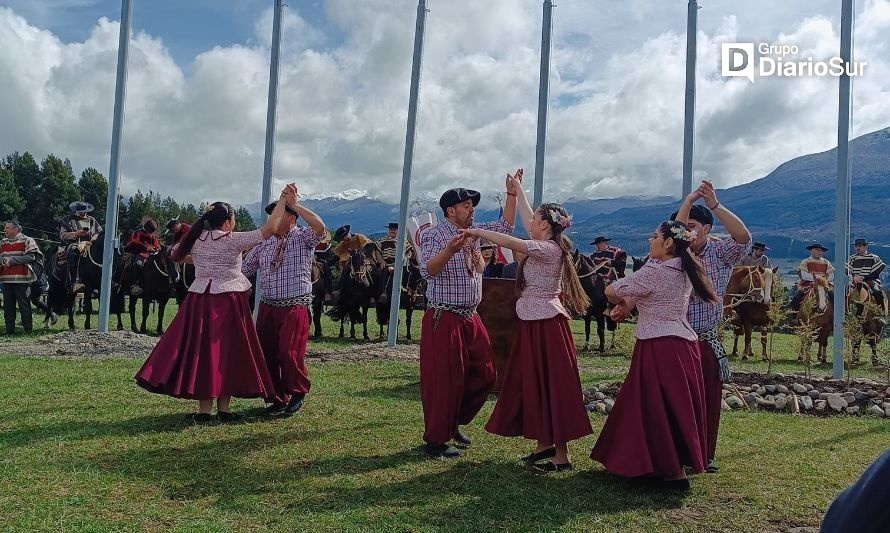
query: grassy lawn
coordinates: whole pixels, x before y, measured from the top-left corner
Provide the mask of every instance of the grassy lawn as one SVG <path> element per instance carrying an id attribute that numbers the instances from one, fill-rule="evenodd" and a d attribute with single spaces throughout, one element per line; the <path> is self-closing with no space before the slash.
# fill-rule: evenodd
<path id="1" fill-rule="evenodd" d="M 493 408 L 491 401 L 468 430 L 475 444 L 463 458 L 451 461 L 426 460 L 421 450 L 422 415 L 418 398 L 418 366 L 412 363 L 310 364 L 314 386 L 303 411 L 291 419 L 193 427 L 181 419 L 194 405 L 141 391 L 131 382 L 140 360 L 58 360 L 2 356 L 0 362 L 0 528 L 15 530 L 180 530 L 184 531 L 277 530 L 543 530 L 704 531 L 727 530 L 775 531 L 794 526 L 817 526 L 828 503 L 888 445 L 890 424 L 875 419 L 797 417 L 764 413 L 733 412 L 724 415 L 719 452 L 722 469 L 718 474 L 697 476 L 686 499 L 655 493 L 614 478 L 587 458 L 594 436 L 572 443 L 576 472 L 553 476 L 535 475 L 516 461 L 530 449 L 525 441 L 490 436 L 481 428 Z M 583 358 L 585 384 L 620 377 L 623 357 Z M 233 408 L 256 415 L 260 402 L 236 401 Z M 596 434 L 604 419 L 592 416 Z"/>

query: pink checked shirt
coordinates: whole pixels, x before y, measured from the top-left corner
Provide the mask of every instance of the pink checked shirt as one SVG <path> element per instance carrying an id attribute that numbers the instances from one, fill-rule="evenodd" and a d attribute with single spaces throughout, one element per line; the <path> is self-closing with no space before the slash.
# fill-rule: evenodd
<path id="1" fill-rule="evenodd" d="M 572 318 L 560 300 L 563 253 L 559 245 L 549 240 L 526 240 L 528 258 L 523 268 L 524 286 L 516 305 L 517 316 L 522 320 L 542 320 L 551 318 L 559 314 Z"/>
<path id="2" fill-rule="evenodd" d="M 635 335 L 637 339 L 646 339 L 673 336 L 696 341 L 698 337 L 686 317 L 692 291 L 692 284 L 683 269 L 680 258 L 673 258 L 663 262 L 650 260 L 640 270 L 612 283 L 611 286 L 618 296 L 634 298 L 639 315 Z"/>
<path id="3" fill-rule="evenodd" d="M 293 228 L 284 239 L 276 235 L 272 235 L 261 244 L 250 251 L 244 259 L 241 271 L 248 277 L 259 271 L 261 297 L 276 300 L 290 299 L 310 293 L 312 288 L 311 271 L 315 247 L 321 240 L 322 236 L 317 235 L 310 226 Z M 278 250 L 285 240 L 280 265 L 274 270 L 270 268 Z"/>
<path id="4" fill-rule="evenodd" d="M 698 257 L 701 261 L 718 297 L 718 301 L 714 303 L 708 303 L 697 296 L 693 296 L 688 309 L 688 319 L 694 330 L 698 333 L 702 333 L 715 329 L 723 313 L 722 301 L 734 266 L 742 256 L 751 253 L 752 243 L 749 235 L 749 243 L 741 244 L 729 237 L 714 241 L 708 240 Z"/>
<path id="5" fill-rule="evenodd" d="M 224 232 L 217 230 L 203 231 L 194 244 L 191 251 L 192 260 L 195 268 L 195 279 L 189 288 L 189 292 L 204 293 L 209 286 L 211 295 L 227 292 L 242 292 L 251 288 L 251 284 L 241 272 L 242 260 L 242 252 L 248 250 L 261 243 L 264 239 L 260 230 L 245 232 Z"/>
<path id="6" fill-rule="evenodd" d="M 469 274 L 467 264 L 467 258 L 463 250 L 457 252 L 437 275 L 431 276 L 427 269 L 427 263 L 444 249 L 450 239 L 460 233 L 456 225 L 446 219 L 424 232 L 421 244 L 421 253 L 420 270 L 423 278 L 427 280 L 427 300 L 434 303 L 465 307 L 476 307 L 481 301 L 482 273 Z M 501 218 L 498 222 L 483 223 L 472 227 L 508 234 L 512 234 L 513 226 Z M 481 253 L 479 238 L 473 244 L 475 253 Z"/>

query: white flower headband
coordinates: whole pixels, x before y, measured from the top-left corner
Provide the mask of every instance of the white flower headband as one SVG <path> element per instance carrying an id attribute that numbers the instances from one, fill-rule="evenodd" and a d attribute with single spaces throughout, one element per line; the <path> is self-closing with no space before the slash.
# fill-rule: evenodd
<path id="1" fill-rule="evenodd" d="M 571 225 L 571 217 L 561 214 L 558 210 L 554 209 L 550 209 L 548 214 L 551 221 L 555 223 L 560 225 L 564 229 L 568 229 Z"/>
<path id="2" fill-rule="evenodd" d="M 679 225 L 670 225 L 670 235 L 672 238 L 685 241 L 689 243 L 694 241 L 697 236 L 697 231 L 693 230 L 689 230 Z"/>

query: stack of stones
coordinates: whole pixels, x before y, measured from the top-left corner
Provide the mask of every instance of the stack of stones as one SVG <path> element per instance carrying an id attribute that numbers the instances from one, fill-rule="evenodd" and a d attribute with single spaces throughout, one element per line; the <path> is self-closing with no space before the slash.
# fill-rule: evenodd
<path id="1" fill-rule="evenodd" d="M 883 418 L 890 417 L 890 387 L 873 380 L 865 379 L 853 379 L 847 387 L 847 381 L 805 377 L 794 375 L 775 374 L 769 377 L 757 374 L 735 373 L 735 383 L 723 385 L 722 410 L 758 410 L 826 416 L 842 414 L 856 416 L 863 415 Z M 621 383 L 612 383 L 591 387 L 583 391 L 587 411 L 606 415 L 610 413 Z"/>

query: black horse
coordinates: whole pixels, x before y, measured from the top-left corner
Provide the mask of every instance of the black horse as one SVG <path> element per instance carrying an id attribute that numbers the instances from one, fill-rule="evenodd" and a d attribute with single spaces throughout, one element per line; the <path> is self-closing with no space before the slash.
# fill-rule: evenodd
<path id="1" fill-rule="evenodd" d="M 68 326 L 70 330 L 75 330 L 74 317 L 74 308 L 75 296 L 69 289 L 70 285 L 67 281 L 67 264 L 59 262 L 58 253 L 51 253 L 48 258 L 46 271 L 48 280 L 47 305 L 51 313 L 53 312 L 60 316 L 68 315 Z"/>
<path id="2" fill-rule="evenodd" d="M 412 317 L 414 309 L 421 301 L 425 292 L 425 283 L 420 272 L 420 268 L 412 254 L 403 266 L 401 285 L 400 308 L 406 311 L 407 340 L 412 340 Z M 383 327 L 389 325 L 389 321 L 391 309 L 391 297 L 394 272 L 387 266 L 379 266 L 374 269 L 374 279 L 377 280 L 375 295 L 377 320 L 380 327 L 379 338 L 383 338 Z"/>
<path id="3" fill-rule="evenodd" d="M 610 350 L 615 348 L 614 342 L 617 325 L 607 314 L 610 305 L 605 294 L 606 285 L 602 277 L 598 275 L 599 267 L 593 263 L 591 259 L 581 253 L 576 249 L 572 254 L 574 265 L 582 286 L 589 299 L 590 303 L 583 317 L 585 324 L 585 342 L 582 351 L 590 351 L 591 321 L 595 320 L 597 324 L 597 334 L 599 338 L 598 352 L 605 353 L 605 330 L 612 332 Z"/>
<path id="4" fill-rule="evenodd" d="M 340 330 L 339 337 L 344 337 L 344 320 L 348 320 L 350 324 L 350 338 L 355 338 L 355 323 L 363 324 L 363 336 L 364 340 L 370 340 L 367 329 L 367 316 L 370 306 L 371 298 L 374 293 L 374 281 L 371 275 L 371 265 L 366 261 L 364 253 L 360 250 L 350 251 L 350 259 L 341 274 L 338 302 L 326 313 L 331 319 L 340 322 Z"/>
<path id="5" fill-rule="evenodd" d="M 181 306 L 187 296 L 190 285 L 195 281 L 195 270 L 194 265 L 186 263 L 177 263 L 174 265 L 178 275 L 174 287 L 174 293 L 177 304 Z"/>
<path id="6" fill-rule="evenodd" d="M 331 274 L 329 268 L 326 268 L 325 263 L 317 257 L 313 259 L 311 274 L 312 292 L 313 297 L 312 302 L 312 317 L 314 330 L 313 337 L 319 340 L 323 336 L 321 324 L 321 316 L 324 310 L 325 299 L 332 289 Z"/>
<path id="7" fill-rule="evenodd" d="M 167 248 L 162 248 L 159 252 L 149 256 L 145 261 L 141 269 L 136 268 L 132 265 L 125 269 L 120 278 L 120 284 L 115 292 L 122 296 L 124 294 L 130 294 L 128 309 L 130 315 L 131 331 L 147 334 L 147 321 L 150 311 L 150 305 L 153 301 L 158 303 L 158 317 L 156 331 L 159 334 L 163 333 L 163 320 L 166 306 L 175 288 L 170 276 L 174 265 L 170 259 Z M 141 327 L 137 328 L 135 317 L 136 304 L 138 299 L 142 299 L 142 314 Z M 137 295 L 133 295 L 131 291 L 134 284 L 138 284 L 142 291 Z"/>

